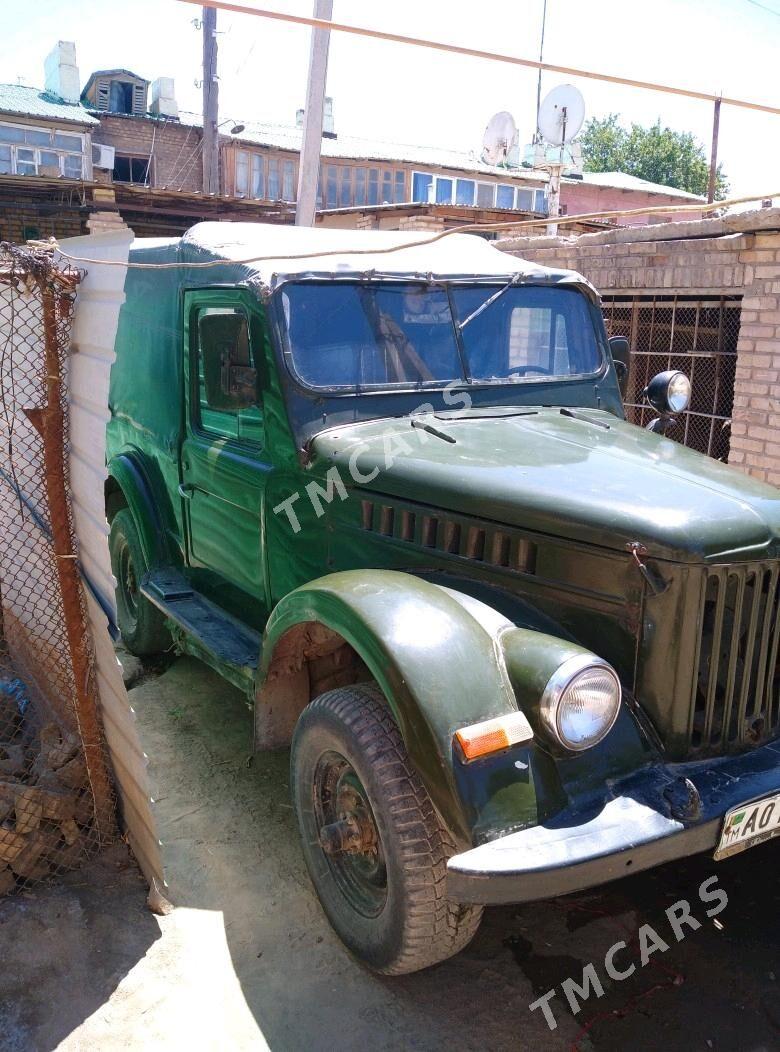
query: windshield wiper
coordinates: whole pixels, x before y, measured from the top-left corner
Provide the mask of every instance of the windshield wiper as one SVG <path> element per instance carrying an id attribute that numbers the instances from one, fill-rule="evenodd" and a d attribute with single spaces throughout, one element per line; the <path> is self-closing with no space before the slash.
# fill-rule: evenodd
<path id="1" fill-rule="evenodd" d="M 595 420 L 578 412 L 573 409 L 566 407 L 560 409 L 560 414 L 565 416 L 583 421 L 602 428 L 608 430 L 610 429 L 610 425 L 605 422 L 599 420 Z"/>
<path id="2" fill-rule="evenodd" d="M 517 284 L 522 276 L 516 273 L 508 282 L 485 301 L 463 321 L 456 323 L 456 328 L 460 334 L 468 324 L 482 313 L 506 292 L 510 288 Z"/>
<path id="3" fill-rule="evenodd" d="M 456 439 L 452 436 L 436 428 L 422 420 L 412 417 L 411 422 L 411 427 L 420 429 L 442 440 L 452 444 L 456 443 Z"/>

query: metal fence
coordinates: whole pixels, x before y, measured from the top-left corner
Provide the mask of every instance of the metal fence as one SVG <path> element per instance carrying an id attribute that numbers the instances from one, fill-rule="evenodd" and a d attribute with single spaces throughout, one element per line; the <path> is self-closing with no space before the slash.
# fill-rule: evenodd
<path id="1" fill-rule="evenodd" d="M 77 866 L 116 836 L 114 796 L 101 730 L 93 662 L 68 497 L 66 372 L 73 304 L 80 274 L 56 266 L 48 254 L 0 244 L 0 895 Z"/>
<path id="2" fill-rule="evenodd" d="M 690 378 L 692 386 L 691 405 L 670 432 L 669 437 L 723 462 L 728 460 L 741 306 L 741 297 L 640 296 L 604 296 L 603 308 L 608 334 L 628 336 L 632 351 L 625 405 L 627 418 L 643 427 L 656 413 L 643 403 L 642 392 L 651 378 L 663 370 L 679 369 Z"/>

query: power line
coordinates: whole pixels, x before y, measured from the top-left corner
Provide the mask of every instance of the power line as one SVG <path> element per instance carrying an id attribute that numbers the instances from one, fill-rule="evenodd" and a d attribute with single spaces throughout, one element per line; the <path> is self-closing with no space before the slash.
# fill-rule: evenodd
<path id="1" fill-rule="evenodd" d="M 776 17 L 780 17 L 780 11 L 769 7 L 759 2 L 759 0 L 747 0 L 747 2 L 760 9 L 771 14 L 775 15 Z"/>
<path id="2" fill-rule="evenodd" d="M 556 73 L 690 98 L 713 103 L 719 100 L 724 104 L 746 109 L 780 115 L 780 107 L 688 89 L 633 79 L 571 67 L 552 64 L 505 54 L 480 50 L 463 46 L 376 30 L 365 27 L 257 8 L 246 4 L 230 2 L 226 0 L 210 0 L 204 6 L 238 13 L 255 15 L 272 20 L 302 25 L 413 46 Z M 201 4 L 201 0 L 178 0 L 190 4 Z"/>

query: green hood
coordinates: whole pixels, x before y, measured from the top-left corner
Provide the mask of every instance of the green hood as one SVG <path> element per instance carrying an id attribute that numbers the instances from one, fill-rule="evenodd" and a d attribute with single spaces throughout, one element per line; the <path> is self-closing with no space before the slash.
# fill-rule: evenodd
<path id="1" fill-rule="evenodd" d="M 576 409 L 570 416 L 556 408 L 441 413 L 414 418 L 456 441 L 452 442 L 413 425 L 410 418 L 393 418 L 340 427 L 320 434 L 313 443 L 314 456 L 337 465 L 345 485 L 353 480 L 374 492 L 484 519 L 620 550 L 633 541 L 641 542 L 653 557 L 693 562 L 772 557 L 780 554 L 780 491 L 711 459 L 600 411 Z"/>

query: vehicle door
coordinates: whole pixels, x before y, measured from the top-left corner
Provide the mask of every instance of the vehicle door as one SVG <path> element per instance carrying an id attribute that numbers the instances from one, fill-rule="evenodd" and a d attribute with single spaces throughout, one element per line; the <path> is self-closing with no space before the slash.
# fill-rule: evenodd
<path id="1" fill-rule="evenodd" d="M 185 292 L 184 327 L 186 421 L 181 453 L 181 483 L 179 491 L 183 502 L 187 542 L 187 560 L 194 586 L 248 623 L 262 623 L 267 612 L 268 600 L 262 537 L 262 502 L 271 465 L 265 443 L 262 356 L 264 316 L 261 306 L 247 290 L 225 288 Z"/>

